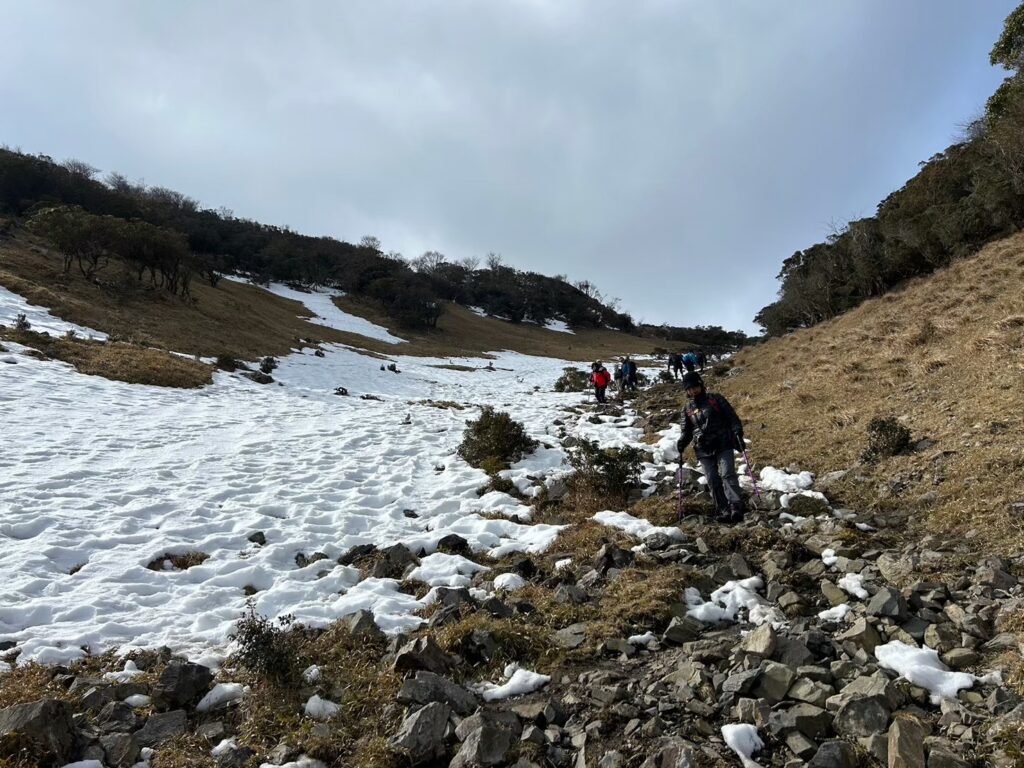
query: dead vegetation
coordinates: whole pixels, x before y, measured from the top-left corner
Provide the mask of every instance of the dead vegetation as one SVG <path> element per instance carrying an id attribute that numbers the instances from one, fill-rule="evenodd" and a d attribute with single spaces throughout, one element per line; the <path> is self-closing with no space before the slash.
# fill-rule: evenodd
<path id="1" fill-rule="evenodd" d="M 747 422 L 754 455 L 779 466 L 792 464 L 820 473 L 838 469 L 854 469 L 831 491 L 848 506 L 917 511 L 911 521 L 961 535 L 977 549 L 1000 554 L 1018 554 L 1024 546 L 1024 520 L 1010 506 L 1024 499 L 1018 479 L 1024 472 L 1024 448 L 1019 437 L 1024 428 L 1024 322 L 1020 298 L 1024 291 L 1024 234 L 988 245 L 980 253 L 864 304 L 837 318 L 741 351 L 734 359 L 737 372 L 715 382 Z M 893 416 L 910 434 L 909 445 L 868 465 L 859 461 L 868 446 L 866 428 L 875 418 Z"/>
<path id="2" fill-rule="evenodd" d="M 212 383 L 212 369 L 208 365 L 164 351 L 123 342 L 91 340 L 69 335 L 56 337 L 27 330 L 8 330 L 0 327 L 0 337 L 32 348 L 47 358 L 69 363 L 81 373 L 128 383 L 177 388 L 198 388 Z"/>

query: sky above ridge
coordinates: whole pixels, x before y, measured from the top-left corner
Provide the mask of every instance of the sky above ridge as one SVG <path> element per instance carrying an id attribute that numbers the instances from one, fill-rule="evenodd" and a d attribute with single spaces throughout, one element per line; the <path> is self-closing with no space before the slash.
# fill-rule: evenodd
<path id="1" fill-rule="evenodd" d="M 960 126 L 977 116 L 1004 73 L 988 65 L 988 53 L 1015 1 L 917 0 L 690 0 L 360 0 L 281 3 L 264 0 L 154 2 L 0 1 L 0 143 L 62 159 L 70 157 L 185 193 L 207 207 L 229 207 L 239 216 L 351 241 L 370 233 L 409 258 L 436 249 L 452 260 L 498 252 L 510 266 L 592 281 L 641 321 L 679 325 L 713 324 L 753 331 L 753 314 L 775 298 L 780 263 L 793 252 L 824 239 L 833 225 L 873 213 L 878 202 L 916 172 L 918 164 L 957 139 Z"/>

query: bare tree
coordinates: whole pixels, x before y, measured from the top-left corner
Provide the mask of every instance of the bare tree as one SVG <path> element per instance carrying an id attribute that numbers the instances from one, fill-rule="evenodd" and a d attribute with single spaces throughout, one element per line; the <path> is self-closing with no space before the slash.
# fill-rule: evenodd
<path id="1" fill-rule="evenodd" d="M 468 271 L 473 272 L 480 268 L 480 258 L 475 256 L 462 258 L 461 260 L 457 263 Z"/>
<path id="2" fill-rule="evenodd" d="M 429 274 L 433 272 L 439 267 L 446 262 L 445 256 L 441 253 L 437 251 L 426 251 L 419 257 L 412 261 L 411 266 L 418 272 Z"/>
<path id="3" fill-rule="evenodd" d="M 86 162 L 72 158 L 68 158 L 61 163 L 64 168 L 73 174 L 92 179 L 95 175 L 99 173 L 99 169 Z"/>
<path id="4" fill-rule="evenodd" d="M 485 258 L 485 263 L 490 270 L 495 271 L 503 266 L 503 259 L 501 255 L 490 251 Z"/>
<path id="5" fill-rule="evenodd" d="M 372 235 L 366 235 L 361 238 L 359 245 L 360 247 L 379 252 L 381 251 L 381 241 L 376 237 Z"/>
<path id="6" fill-rule="evenodd" d="M 598 301 L 602 301 L 602 295 L 601 293 L 595 284 L 588 280 L 580 280 L 573 283 L 574 287 L 575 287 L 587 296 Z"/>

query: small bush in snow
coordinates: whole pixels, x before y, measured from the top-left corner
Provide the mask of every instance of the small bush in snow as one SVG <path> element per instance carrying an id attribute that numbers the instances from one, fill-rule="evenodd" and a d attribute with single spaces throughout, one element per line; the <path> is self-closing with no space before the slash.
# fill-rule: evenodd
<path id="1" fill-rule="evenodd" d="M 586 390 L 590 385 L 590 376 L 586 371 L 573 367 L 565 367 L 562 374 L 556 381 L 554 385 L 554 391 L 559 392 L 581 392 Z"/>
<path id="2" fill-rule="evenodd" d="M 911 439 L 911 431 L 895 418 L 896 417 L 877 417 L 872 420 L 867 427 L 868 437 L 868 446 L 863 455 L 864 460 L 869 461 L 896 455 L 904 451 L 909 447 Z"/>
<path id="3" fill-rule="evenodd" d="M 488 406 L 483 408 L 480 417 L 466 422 L 468 427 L 463 440 L 458 449 L 458 454 L 471 465 L 482 468 L 486 467 L 489 472 L 497 471 L 518 460 L 535 449 L 537 444 L 526 432 L 523 424 L 515 421 L 508 413 L 497 411 Z"/>
<path id="4" fill-rule="evenodd" d="M 19 313 L 15 319 L 14 328 L 18 331 L 29 331 L 31 328 L 31 324 L 24 313 Z"/>
<path id="5" fill-rule="evenodd" d="M 236 644 L 236 649 L 232 655 L 232 661 L 263 680 L 283 684 L 296 681 L 304 667 L 295 639 L 290 632 L 295 617 L 288 615 L 280 618 L 274 623 L 256 612 L 251 602 L 247 605 L 247 612 L 236 623 L 235 630 L 228 638 Z"/>
<path id="6" fill-rule="evenodd" d="M 217 356 L 215 363 L 215 365 L 218 369 L 229 372 L 233 372 L 242 367 L 242 364 L 237 360 L 229 355 L 222 355 Z"/>
<path id="7" fill-rule="evenodd" d="M 643 458 L 643 453 L 640 449 L 630 446 L 617 449 L 601 449 L 596 442 L 583 440 L 570 450 L 569 460 L 576 472 L 571 481 L 576 489 L 585 489 L 613 500 L 617 499 L 626 500 L 631 489 L 639 485 Z"/>
<path id="8" fill-rule="evenodd" d="M 267 356 L 262 358 L 259 365 L 260 371 L 265 374 L 269 374 L 278 367 L 278 362 L 273 356 Z"/>

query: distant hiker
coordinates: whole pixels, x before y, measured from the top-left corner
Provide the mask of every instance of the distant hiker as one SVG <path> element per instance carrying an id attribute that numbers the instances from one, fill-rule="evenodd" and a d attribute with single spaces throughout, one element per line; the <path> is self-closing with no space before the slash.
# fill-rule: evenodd
<path id="1" fill-rule="evenodd" d="M 611 375 L 599 360 L 592 364 L 592 370 L 591 381 L 594 386 L 596 399 L 598 403 L 606 403 L 605 391 L 611 380 Z"/>
<path id="2" fill-rule="evenodd" d="M 682 356 L 678 353 L 670 353 L 668 357 L 668 370 L 672 375 L 674 380 L 678 380 L 682 372 Z"/>
<path id="3" fill-rule="evenodd" d="M 622 366 L 625 388 L 631 392 L 635 392 L 637 388 L 638 371 L 636 363 L 627 355 L 624 360 Z"/>
<path id="4" fill-rule="evenodd" d="M 682 435 L 677 444 L 681 462 L 683 452 L 692 440 L 696 455 L 701 464 L 715 503 L 718 517 L 725 522 L 740 522 L 745 512 L 745 504 L 741 493 L 734 460 L 734 450 L 743 450 L 743 429 L 741 421 L 726 398 L 720 394 L 707 392 L 703 381 L 697 372 L 688 372 L 683 377 L 682 384 L 690 401 L 683 412 Z"/>
<path id="5" fill-rule="evenodd" d="M 700 372 L 704 372 L 706 366 L 707 360 L 706 354 L 703 350 L 699 350 L 696 354 Z"/>
<path id="6" fill-rule="evenodd" d="M 682 363 L 688 373 L 693 373 L 698 362 L 697 356 L 692 352 L 688 352 L 682 356 Z"/>
<path id="7" fill-rule="evenodd" d="M 623 366 L 617 363 L 614 368 L 613 379 L 614 377 L 615 387 L 618 392 L 619 399 L 622 399 L 625 385 L 624 381 Z"/>

